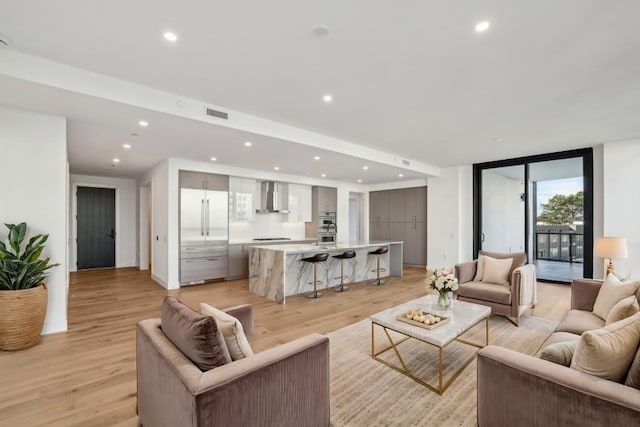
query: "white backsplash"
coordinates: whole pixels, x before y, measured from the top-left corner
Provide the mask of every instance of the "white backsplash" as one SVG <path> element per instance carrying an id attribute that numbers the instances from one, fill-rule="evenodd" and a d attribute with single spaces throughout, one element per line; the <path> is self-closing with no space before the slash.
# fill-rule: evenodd
<path id="1" fill-rule="evenodd" d="M 275 237 L 287 237 L 293 240 L 305 238 L 305 223 L 293 223 L 284 221 L 288 217 L 283 214 L 255 214 L 254 218 L 255 222 L 229 222 L 229 240 L 232 241 L 250 240 L 254 238 Z"/>

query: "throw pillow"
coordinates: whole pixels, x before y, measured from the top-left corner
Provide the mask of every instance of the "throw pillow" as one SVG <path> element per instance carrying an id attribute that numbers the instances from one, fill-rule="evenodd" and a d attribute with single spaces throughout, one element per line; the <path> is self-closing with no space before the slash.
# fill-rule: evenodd
<path id="1" fill-rule="evenodd" d="M 253 355 L 253 352 L 244 332 L 241 322 L 236 318 L 216 308 L 205 303 L 200 303 L 201 314 L 213 317 L 221 330 L 233 361 L 238 360 Z"/>
<path id="2" fill-rule="evenodd" d="M 640 347 L 639 347 L 629 370 L 624 384 L 640 390 Z"/>
<path id="3" fill-rule="evenodd" d="M 609 313 L 616 303 L 623 299 L 635 294 L 638 289 L 640 282 L 621 282 L 617 277 L 610 273 L 606 278 L 601 286 L 593 307 L 593 313 L 605 321 Z"/>
<path id="4" fill-rule="evenodd" d="M 636 295 L 631 296 L 623 299 L 614 305 L 607 317 L 605 325 L 611 324 L 626 318 L 640 311 L 640 307 L 637 300 Z"/>
<path id="5" fill-rule="evenodd" d="M 473 281 L 482 281 L 484 273 L 484 262 L 485 256 L 483 255 L 479 255 L 477 262 L 476 271 L 475 277 L 474 277 Z"/>
<path id="6" fill-rule="evenodd" d="M 163 302 L 161 314 L 161 327 L 164 334 L 181 352 L 203 371 L 207 371 L 218 366 L 232 362 L 224 339 L 219 340 L 219 332 L 215 320 L 208 316 L 203 316 L 182 303 L 176 297 L 166 297 Z"/>
<path id="7" fill-rule="evenodd" d="M 561 342 L 552 344 L 544 348 L 540 354 L 540 358 L 554 363 L 569 367 L 571 365 L 572 357 L 580 340 L 571 340 L 573 341 Z"/>
<path id="8" fill-rule="evenodd" d="M 640 312 L 630 317 L 596 330 L 587 331 L 582 334 L 574 354 L 570 367 L 579 371 L 605 379 L 613 381 L 620 382 L 625 378 L 635 355 L 640 341 Z"/>
<path id="9" fill-rule="evenodd" d="M 510 272 L 513 260 L 513 258 L 497 259 L 485 256 L 484 263 L 484 274 L 482 280 L 485 283 L 491 283 L 505 285 L 510 285 L 509 276 L 509 272 Z"/>

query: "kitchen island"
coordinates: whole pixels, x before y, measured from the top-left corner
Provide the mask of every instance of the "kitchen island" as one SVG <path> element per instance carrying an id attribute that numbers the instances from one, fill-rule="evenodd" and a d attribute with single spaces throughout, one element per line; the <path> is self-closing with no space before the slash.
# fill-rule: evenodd
<path id="1" fill-rule="evenodd" d="M 402 277 L 403 251 L 403 242 L 375 241 L 326 244 L 288 244 L 273 246 L 251 246 L 249 252 L 249 285 L 250 291 L 284 305 L 287 296 L 295 295 L 313 291 L 313 265 L 300 260 L 318 253 L 329 252 L 328 261 L 318 264 L 318 280 L 323 282 L 318 288 L 334 287 L 340 283 L 340 260 L 331 257 L 349 250 L 356 251 L 356 257 L 345 261 L 344 269 L 345 283 L 354 283 L 376 278 L 376 257 L 368 253 L 380 247 L 389 247 L 388 253 L 380 256 L 380 267 L 386 269 L 380 273 L 380 277 L 393 276 Z"/>

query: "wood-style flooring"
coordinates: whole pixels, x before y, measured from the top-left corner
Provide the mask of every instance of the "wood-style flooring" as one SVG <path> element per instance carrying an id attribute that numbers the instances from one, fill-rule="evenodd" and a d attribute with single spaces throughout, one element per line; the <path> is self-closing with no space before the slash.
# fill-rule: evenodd
<path id="1" fill-rule="evenodd" d="M 301 296 L 287 298 L 287 305 L 280 305 L 250 293 L 246 280 L 210 283 L 169 292 L 151 280 L 149 272 L 130 268 L 78 272 L 71 275 L 68 315 L 68 332 L 43 336 L 41 342 L 33 348 L 18 352 L 0 352 L 0 380 L 2 395 L 0 402 L 0 426 L 135 426 L 137 422 L 135 411 L 136 378 L 135 373 L 135 325 L 139 320 L 159 316 L 162 299 L 168 294 L 177 296 L 185 303 L 195 308 L 203 301 L 221 308 L 246 303 L 253 303 L 255 318 L 255 335 L 249 338 L 255 351 L 260 351 L 313 332 L 326 333 L 359 321 L 374 313 L 425 294 L 425 268 L 405 267 L 403 278 L 390 278 L 385 286 L 375 287 L 363 283 L 351 284 L 352 292 L 338 293 L 328 290 L 324 299 L 312 300 Z M 540 283 L 539 302 L 531 314 L 558 321 L 569 308 L 569 286 Z"/>

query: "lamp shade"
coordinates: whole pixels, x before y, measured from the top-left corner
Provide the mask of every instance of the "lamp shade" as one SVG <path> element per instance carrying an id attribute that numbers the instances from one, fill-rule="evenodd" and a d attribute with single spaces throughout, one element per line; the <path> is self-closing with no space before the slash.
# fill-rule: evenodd
<path id="1" fill-rule="evenodd" d="M 595 256 L 610 259 L 627 259 L 628 257 L 626 238 L 618 237 L 601 237 L 597 239 L 595 249 Z"/>

